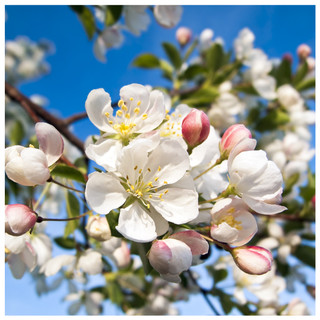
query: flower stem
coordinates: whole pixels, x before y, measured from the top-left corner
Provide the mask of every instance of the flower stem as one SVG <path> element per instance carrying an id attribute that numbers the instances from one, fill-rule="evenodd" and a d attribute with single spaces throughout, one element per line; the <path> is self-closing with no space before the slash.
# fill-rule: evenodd
<path id="1" fill-rule="evenodd" d="M 70 190 L 81 193 L 84 193 L 84 191 L 73 188 L 69 186 L 65 185 L 62 183 L 53 179 L 51 176 L 47 181 L 47 182 L 51 182 L 63 187 Z"/>
<path id="2" fill-rule="evenodd" d="M 67 221 L 76 220 L 81 218 L 91 213 L 92 211 L 90 210 L 81 215 L 75 217 L 65 218 L 44 218 L 40 216 L 37 217 L 37 223 L 40 223 L 44 221 Z"/>
<path id="3" fill-rule="evenodd" d="M 207 169 L 203 172 L 194 178 L 194 180 L 196 180 L 206 173 L 212 169 L 216 166 L 222 163 L 223 160 L 226 160 L 222 157 L 219 157 L 214 164 Z"/>

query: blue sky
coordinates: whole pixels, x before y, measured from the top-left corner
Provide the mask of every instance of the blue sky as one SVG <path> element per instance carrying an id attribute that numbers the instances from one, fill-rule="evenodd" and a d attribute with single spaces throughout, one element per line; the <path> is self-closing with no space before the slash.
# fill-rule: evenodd
<path id="1" fill-rule="evenodd" d="M 57 110 L 63 118 L 85 110 L 84 105 L 87 95 L 92 89 L 103 88 L 110 93 L 112 99 L 117 101 L 120 87 L 134 82 L 146 85 L 168 85 L 166 81 L 160 79 L 160 74 L 156 71 L 141 70 L 130 66 L 133 60 L 139 53 L 150 52 L 165 57 L 160 44 L 164 41 L 175 42 L 175 32 L 178 26 L 188 26 L 196 36 L 205 28 L 213 28 L 216 37 L 223 37 L 227 49 L 231 48 L 234 40 L 242 28 L 249 27 L 256 36 L 255 47 L 263 49 L 270 58 L 280 57 L 289 51 L 295 58 L 295 65 L 297 61 L 295 55 L 297 47 L 302 43 L 308 44 L 312 50 L 312 56 L 315 56 L 315 6 L 189 6 L 184 7 L 182 19 L 176 28 L 163 30 L 153 19 L 147 31 L 137 37 L 125 31 L 125 42 L 121 48 L 110 50 L 107 54 L 107 63 L 104 64 L 95 59 L 92 48 L 93 44 L 88 39 L 78 19 L 68 6 L 14 6 L 10 5 L 5 8 L 7 15 L 5 26 L 5 40 L 12 40 L 21 35 L 27 36 L 33 41 L 48 39 L 55 44 L 55 53 L 46 58 L 51 67 L 51 73 L 37 80 L 23 84 L 19 87 L 25 95 L 41 94 L 49 100 L 48 108 Z M 37 298 L 31 277 L 26 274 L 22 280 L 13 280 L 7 267 L 8 276 L 6 282 L 6 314 L 65 314 L 68 303 L 60 303 L 66 288 L 45 296 Z M 82 120 L 74 126 L 75 133 L 83 140 L 90 134 L 97 133 L 96 129 L 88 120 Z M 184 314 L 194 314 L 195 307 L 197 311 L 201 302 L 204 314 L 211 314 L 210 310 L 202 301 L 202 297 L 194 298 L 191 304 L 185 304 L 181 310 Z M 120 314 L 112 307 L 108 306 L 110 313 Z M 19 300 L 19 309 L 16 307 Z"/>

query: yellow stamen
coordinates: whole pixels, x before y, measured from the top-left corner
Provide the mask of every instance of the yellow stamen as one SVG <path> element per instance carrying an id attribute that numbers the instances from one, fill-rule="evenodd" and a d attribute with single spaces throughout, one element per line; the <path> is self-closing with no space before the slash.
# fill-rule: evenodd
<path id="1" fill-rule="evenodd" d="M 159 177 L 156 177 L 155 179 L 154 177 L 154 181 L 158 181 Z"/>
<path id="2" fill-rule="evenodd" d="M 134 100 L 133 97 L 130 97 L 130 101 L 133 101 Z"/>
<path id="3" fill-rule="evenodd" d="M 121 107 L 124 105 L 124 101 L 122 99 L 118 101 L 118 106 Z"/>
<path id="4" fill-rule="evenodd" d="M 107 113 L 106 111 L 105 116 L 109 118 L 110 117 L 110 113 L 108 111 Z"/>
<path id="5" fill-rule="evenodd" d="M 141 101 L 138 101 L 137 104 L 137 106 L 140 106 L 141 105 Z"/>
<path id="6" fill-rule="evenodd" d="M 145 112 L 142 117 L 143 120 L 147 119 L 148 116 Z"/>
<path id="7" fill-rule="evenodd" d="M 127 113 L 125 114 L 125 118 L 130 119 L 130 115 L 131 114 Z"/>
<path id="8" fill-rule="evenodd" d="M 134 110 L 134 113 L 138 115 L 140 112 L 140 108 L 136 107 Z"/>
<path id="9" fill-rule="evenodd" d="M 31 144 L 29 144 L 29 148 L 36 148 Z"/>
<path id="10" fill-rule="evenodd" d="M 120 117 L 124 114 L 123 113 L 122 110 L 118 110 L 116 113 L 117 116 Z"/>
<path id="11" fill-rule="evenodd" d="M 135 171 L 138 167 L 137 164 L 134 168 Z"/>

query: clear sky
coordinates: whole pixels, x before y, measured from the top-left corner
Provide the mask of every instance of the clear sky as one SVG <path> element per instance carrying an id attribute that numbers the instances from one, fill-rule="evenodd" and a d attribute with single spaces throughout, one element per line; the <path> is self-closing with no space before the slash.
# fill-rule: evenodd
<path id="1" fill-rule="evenodd" d="M 240 30 L 245 27 L 250 28 L 256 36 L 255 47 L 263 49 L 270 58 L 280 58 L 285 53 L 292 53 L 297 64 L 296 49 L 302 43 L 306 43 L 312 48 L 312 56 L 315 56 L 315 6 L 309 6 L 200 6 L 184 6 L 181 22 L 174 29 L 163 29 L 153 19 L 147 31 L 137 37 L 125 31 L 125 42 L 120 49 L 113 49 L 107 52 L 107 64 L 100 63 L 93 55 L 93 43 L 89 41 L 78 19 L 68 6 L 30 6 L 10 5 L 5 7 L 7 18 L 5 25 L 5 40 L 12 40 L 21 35 L 26 36 L 35 41 L 46 38 L 55 44 L 55 53 L 46 58 L 51 67 L 51 73 L 37 80 L 22 84 L 19 88 L 26 95 L 41 94 L 49 100 L 49 109 L 57 110 L 63 118 L 85 110 L 84 105 L 87 95 L 92 89 L 103 88 L 110 93 L 112 100 L 117 100 L 122 86 L 135 82 L 145 85 L 167 85 L 167 81 L 161 80 L 159 71 L 140 70 L 131 66 L 133 60 L 139 53 L 150 52 L 165 57 L 160 44 L 164 41 L 175 42 L 175 30 L 180 26 L 188 26 L 196 36 L 205 28 L 213 29 L 216 37 L 223 37 L 226 48 L 230 49 Z M 52 315 L 65 314 L 68 304 L 60 302 L 67 287 L 63 287 L 56 292 L 38 298 L 35 292 L 34 284 L 30 276 L 26 274 L 22 280 L 13 280 L 6 266 L 6 314 L 39 314 Z M 82 120 L 74 126 L 75 133 L 83 140 L 90 134 L 97 133 L 97 129 L 87 120 Z M 201 297 L 192 300 L 192 304 L 184 304 L 180 311 L 184 314 L 197 314 Z M 110 305 L 106 308 L 107 314 L 121 314 Z M 210 309 L 202 302 L 201 308 L 205 314 L 211 314 Z"/>

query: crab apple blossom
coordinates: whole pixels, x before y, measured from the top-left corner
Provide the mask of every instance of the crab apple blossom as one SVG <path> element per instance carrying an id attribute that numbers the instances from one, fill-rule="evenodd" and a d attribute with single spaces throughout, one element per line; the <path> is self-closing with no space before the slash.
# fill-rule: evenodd
<path id="1" fill-rule="evenodd" d="M 58 131 L 51 125 L 46 123 L 38 122 L 35 126 L 36 134 L 39 144 L 39 150 L 31 146 L 27 148 L 19 145 L 9 147 L 5 149 L 5 170 L 8 178 L 17 183 L 27 186 L 34 186 L 40 184 L 44 184 L 50 177 L 50 172 L 49 167 L 57 161 L 63 153 L 64 145 L 62 137 Z"/>
<path id="2" fill-rule="evenodd" d="M 286 207 L 279 205 L 281 199 L 283 179 L 280 171 L 273 161 L 268 160 L 265 152 L 261 150 L 255 150 L 243 151 L 237 154 L 238 151 L 236 147 L 230 154 L 228 161 L 228 170 L 230 182 L 229 187 L 234 193 L 241 197 L 244 202 L 253 210 L 258 213 L 265 214 L 275 214 L 286 210 Z M 237 147 L 245 142 L 248 139 L 245 139 L 239 143 Z"/>
<path id="3" fill-rule="evenodd" d="M 120 93 L 121 98 L 118 103 L 119 108 L 113 116 L 113 110 L 110 95 L 102 89 L 95 89 L 90 92 L 85 103 L 86 111 L 90 120 L 103 134 L 95 143 L 89 143 L 86 148 L 86 153 L 89 158 L 98 164 L 106 167 L 107 170 L 114 170 L 116 161 L 123 146 L 128 144 L 138 135 L 150 132 L 159 126 L 164 119 L 166 115 L 163 94 L 157 90 L 149 91 L 147 87 L 137 84 L 132 84 L 121 88 Z"/>
<path id="4" fill-rule="evenodd" d="M 231 151 L 239 142 L 245 138 L 252 138 L 252 135 L 249 129 L 248 129 L 242 124 L 234 124 L 227 129 L 223 135 L 221 139 L 219 147 L 220 151 L 220 152 L 224 157 L 228 157 Z"/>
<path id="5" fill-rule="evenodd" d="M 201 143 L 206 140 L 210 132 L 210 123 L 207 115 L 202 111 L 196 109 L 192 109 L 192 111 L 183 119 L 182 124 L 182 134 L 184 139 L 187 143 L 189 147 L 193 148 Z"/>
<path id="6" fill-rule="evenodd" d="M 261 275 L 266 273 L 271 270 L 273 259 L 272 255 L 270 251 L 264 248 L 257 246 L 243 246 L 235 248 L 231 251 L 232 256 L 235 262 L 240 269 L 246 273 L 254 275 Z"/>
<path id="7" fill-rule="evenodd" d="M 158 240 L 153 243 L 150 250 L 148 258 L 150 263 L 154 269 L 158 271 L 163 279 L 172 282 L 181 282 L 179 275 L 182 271 L 188 270 L 192 264 L 192 256 L 205 254 L 208 252 L 209 246 L 207 242 L 196 232 L 192 230 L 186 230 L 171 235 L 170 237 L 163 240 Z"/>
<path id="8" fill-rule="evenodd" d="M 252 214 L 248 211 L 248 207 L 241 199 L 235 198 L 226 198 L 216 202 L 211 210 L 212 220 L 212 225 L 210 232 L 212 238 L 221 242 L 227 243 L 233 246 L 241 246 L 249 242 L 258 230 L 256 221 Z"/>
<path id="9" fill-rule="evenodd" d="M 198 195 L 194 188 L 193 178 L 185 172 L 189 169 L 189 160 L 187 152 L 183 149 L 177 141 L 165 139 L 156 144 L 150 139 L 138 139 L 122 149 L 116 172 L 112 173 L 94 172 L 89 176 L 85 192 L 86 199 L 93 210 L 100 214 L 107 214 L 112 210 L 120 207 L 120 212 L 117 230 L 128 239 L 138 242 L 146 242 L 151 241 L 168 230 L 168 221 L 178 224 L 186 223 L 198 216 Z"/>
<path id="10" fill-rule="evenodd" d="M 5 206 L 5 232 L 13 236 L 19 236 L 25 233 L 35 226 L 37 219 L 37 214 L 27 206 L 22 204 L 13 204 Z"/>
<path id="11" fill-rule="evenodd" d="M 87 223 L 86 229 L 89 236 L 99 241 L 105 241 L 110 239 L 111 237 L 111 232 L 107 219 L 98 215 L 93 215 L 95 216 L 90 216 Z"/>
<path id="12" fill-rule="evenodd" d="M 192 32 L 189 28 L 185 27 L 181 27 L 177 29 L 176 34 L 176 38 L 178 42 L 181 46 L 184 46 L 190 42 L 192 36 Z"/>

